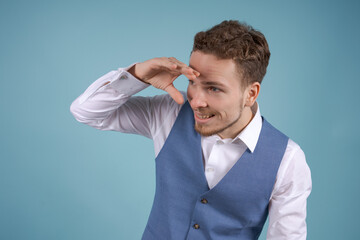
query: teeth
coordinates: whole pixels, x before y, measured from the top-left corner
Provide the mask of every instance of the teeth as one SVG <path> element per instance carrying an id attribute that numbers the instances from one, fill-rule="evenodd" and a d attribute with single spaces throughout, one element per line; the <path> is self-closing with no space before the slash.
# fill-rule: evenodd
<path id="1" fill-rule="evenodd" d="M 212 115 L 199 115 L 197 116 L 201 119 L 206 119 L 212 117 Z"/>

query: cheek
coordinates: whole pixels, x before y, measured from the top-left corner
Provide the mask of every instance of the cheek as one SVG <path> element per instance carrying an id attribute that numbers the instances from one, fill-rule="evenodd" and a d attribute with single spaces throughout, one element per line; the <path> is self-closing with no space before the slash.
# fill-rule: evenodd
<path id="1" fill-rule="evenodd" d="M 231 119 L 237 116 L 239 112 L 240 105 L 238 104 L 230 103 L 224 104 L 224 103 L 219 106 L 221 108 L 217 108 L 219 109 L 219 114 L 220 114 L 222 119 Z"/>

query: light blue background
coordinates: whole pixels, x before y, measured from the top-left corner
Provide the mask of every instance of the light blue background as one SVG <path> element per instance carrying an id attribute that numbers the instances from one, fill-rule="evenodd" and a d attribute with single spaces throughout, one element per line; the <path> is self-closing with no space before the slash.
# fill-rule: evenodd
<path id="1" fill-rule="evenodd" d="M 0 239 L 8 240 L 39 239 L 140 239 L 153 201 L 155 179 L 152 141 L 143 137 L 96 130 L 75 121 L 69 110 L 70 103 L 98 78 L 109 71 L 157 56 L 173 56 L 184 62 L 188 62 L 194 34 L 227 19 L 236 19 L 247 22 L 264 33 L 268 40 L 272 55 L 259 100 L 262 114 L 272 123 L 302 146 L 312 172 L 313 190 L 308 201 L 308 239 L 357 239 L 360 212 L 359 135 L 359 105 L 360 7 L 359 1 L 143 1 L 2 1 L 0 5 L 0 105 L 1 109 L 0 130 Z M 187 83 L 184 77 L 175 82 L 180 89 L 185 90 Z M 147 95 L 159 94 L 153 89 L 149 88 L 140 94 Z M 261 238 L 265 239 L 266 228 Z"/>

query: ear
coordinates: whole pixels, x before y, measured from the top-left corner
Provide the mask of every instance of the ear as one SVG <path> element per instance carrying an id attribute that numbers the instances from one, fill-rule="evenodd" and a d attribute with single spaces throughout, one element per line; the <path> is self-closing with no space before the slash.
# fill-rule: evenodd
<path id="1" fill-rule="evenodd" d="M 246 96 L 245 102 L 245 106 L 251 107 L 255 102 L 259 94 L 260 90 L 260 84 L 259 82 L 255 82 L 253 83 L 247 87 L 245 92 Z"/>

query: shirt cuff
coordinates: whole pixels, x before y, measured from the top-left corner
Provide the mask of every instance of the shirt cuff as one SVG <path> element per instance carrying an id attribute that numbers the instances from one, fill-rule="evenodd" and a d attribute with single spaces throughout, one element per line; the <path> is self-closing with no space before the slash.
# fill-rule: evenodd
<path id="1" fill-rule="evenodd" d="M 126 96 L 131 96 L 137 93 L 150 86 L 150 84 L 148 84 L 138 79 L 128 72 L 129 69 L 137 63 L 135 63 L 125 68 L 119 68 L 118 71 L 120 73 L 118 78 L 115 79 L 109 82 L 108 87 L 109 87 L 118 91 Z"/>
<path id="2" fill-rule="evenodd" d="M 79 98 L 79 104 L 81 104 L 87 100 L 90 97 L 101 89 L 105 87 L 109 87 L 127 96 L 133 95 L 150 86 L 150 84 L 145 83 L 131 75 L 127 70 L 137 63 L 135 63 L 125 68 L 119 68 L 117 71 L 115 70 L 108 73 L 98 79 L 92 84 L 86 90 Z"/>

